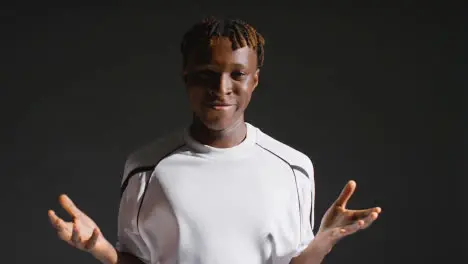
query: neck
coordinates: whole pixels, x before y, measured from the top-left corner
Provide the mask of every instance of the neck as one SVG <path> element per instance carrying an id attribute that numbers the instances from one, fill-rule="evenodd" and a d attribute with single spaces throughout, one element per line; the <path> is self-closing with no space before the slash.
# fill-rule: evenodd
<path id="1" fill-rule="evenodd" d="M 190 127 L 190 132 L 192 137 L 197 141 L 203 144 L 218 148 L 228 148 L 233 147 L 240 144 L 246 137 L 247 133 L 247 128 L 245 122 L 243 118 L 236 122 L 231 126 L 225 129 L 221 130 L 214 130 L 209 128 L 197 119 L 195 118 Z"/>

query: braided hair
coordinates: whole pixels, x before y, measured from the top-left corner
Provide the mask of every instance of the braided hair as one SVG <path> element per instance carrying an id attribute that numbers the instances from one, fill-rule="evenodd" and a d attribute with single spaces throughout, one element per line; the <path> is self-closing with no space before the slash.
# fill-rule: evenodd
<path id="1" fill-rule="evenodd" d="M 186 67 L 190 53 L 194 50 L 200 47 L 207 47 L 213 45 L 215 37 L 227 37 L 232 43 L 232 49 L 235 50 L 247 46 L 255 50 L 257 54 L 257 67 L 259 68 L 263 66 L 264 58 L 264 47 L 265 41 L 263 36 L 254 28 L 246 22 L 239 19 L 218 19 L 212 16 L 210 16 L 192 26 L 192 28 L 184 34 L 181 44 L 181 51 L 183 58 L 183 67 Z"/>

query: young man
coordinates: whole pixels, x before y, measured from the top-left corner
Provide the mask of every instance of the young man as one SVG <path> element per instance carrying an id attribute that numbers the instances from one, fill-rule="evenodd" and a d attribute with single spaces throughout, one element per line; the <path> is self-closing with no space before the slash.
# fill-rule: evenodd
<path id="1" fill-rule="evenodd" d="M 351 180 L 323 218 L 319 230 L 315 236 L 313 232 L 315 187 L 313 167 L 309 157 L 272 138 L 251 124 L 244 122 L 244 113 L 258 84 L 260 71 L 264 58 L 264 38 L 252 27 L 241 20 L 220 20 L 210 17 L 195 25 L 184 36 L 181 47 L 183 58 L 183 77 L 193 113 L 193 122 L 187 129 L 167 136 L 134 152 L 127 160 L 122 183 L 117 246 L 113 247 L 100 232 L 98 226 L 65 195 L 60 196 L 60 203 L 74 218 L 74 222 L 66 222 L 56 216 L 53 211 L 49 211 L 50 220 L 57 229 L 59 237 L 77 248 L 87 251 L 104 263 L 127 263 L 236 264 L 240 263 L 257 264 L 320 263 L 338 240 L 370 225 L 377 217 L 381 210 L 377 208 L 362 210 L 347 210 L 346 205 L 356 186 Z"/>

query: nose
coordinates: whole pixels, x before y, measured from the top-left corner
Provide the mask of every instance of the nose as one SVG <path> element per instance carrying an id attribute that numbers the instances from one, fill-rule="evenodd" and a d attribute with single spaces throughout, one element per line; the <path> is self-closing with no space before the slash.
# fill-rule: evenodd
<path id="1" fill-rule="evenodd" d="M 221 74 L 219 78 L 219 81 L 217 85 L 215 85 L 214 89 L 218 94 L 219 95 L 228 95 L 232 93 L 232 82 L 231 78 L 229 74 Z"/>

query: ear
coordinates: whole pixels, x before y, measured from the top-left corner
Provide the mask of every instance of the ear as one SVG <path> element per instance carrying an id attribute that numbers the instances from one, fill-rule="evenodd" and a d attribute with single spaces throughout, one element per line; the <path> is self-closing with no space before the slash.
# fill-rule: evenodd
<path id="1" fill-rule="evenodd" d="M 259 81 L 259 79 L 260 69 L 258 68 L 255 73 L 253 77 L 253 82 L 254 82 L 253 86 L 253 90 L 255 90 L 258 85 Z"/>

